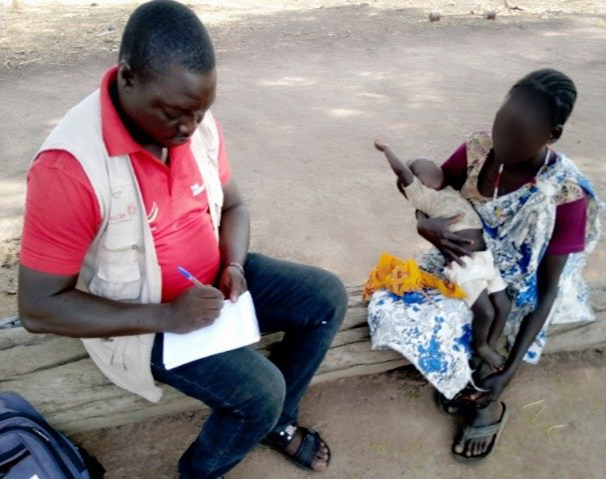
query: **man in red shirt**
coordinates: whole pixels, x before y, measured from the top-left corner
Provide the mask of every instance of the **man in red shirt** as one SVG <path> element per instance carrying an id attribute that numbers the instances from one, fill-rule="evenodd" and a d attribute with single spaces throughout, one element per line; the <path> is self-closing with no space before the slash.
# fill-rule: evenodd
<path id="1" fill-rule="evenodd" d="M 261 440 L 310 470 L 323 471 L 330 462 L 330 450 L 317 433 L 297 425 L 298 405 L 344 317 L 348 296 L 337 277 L 320 269 L 271 259 L 262 255 L 249 253 L 249 215 L 230 170 L 220 129 L 217 166 L 224 197 L 219 234 L 215 236 L 205 181 L 195 162 L 190 139 L 215 101 L 216 80 L 214 51 L 206 30 L 191 10 L 171 0 L 157 0 L 140 6 L 129 19 L 122 41 L 118 65 L 104 74 L 100 89 L 100 109 L 103 152 L 110 157 L 128 155 L 141 195 L 161 274 L 162 302 L 158 304 L 133 304 L 97 296 L 76 287 L 86 257 L 104 224 L 100 201 L 80 159 L 64 149 L 43 149 L 28 174 L 28 187 L 20 271 L 20 315 L 27 330 L 83 338 L 107 338 L 152 333 L 156 334 L 150 361 L 154 378 L 206 403 L 213 409 L 198 438 L 179 460 L 181 478 L 217 479 L 231 469 Z M 162 363 L 162 332 L 186 333 L 210 325 L 218 316 L 225 297 L 235 300 L 247 290 L 252 294 L 262 332 L 285 331 L 284 339 L 269 360 L 250 348 L 241 348 L 167 370 Z M 186 268 L 207 287 L 194 287 L 176 271 L 178 265 Z"/>

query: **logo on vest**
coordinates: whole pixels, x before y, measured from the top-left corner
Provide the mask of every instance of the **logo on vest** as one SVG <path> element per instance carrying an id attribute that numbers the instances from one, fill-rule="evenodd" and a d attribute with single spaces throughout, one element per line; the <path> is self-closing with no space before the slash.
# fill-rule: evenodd
<path id="1" fill-rule="evenodd" d="M 112 224 L 120 223 L 128 221 L 129 222 L 133 221 L 132 217 L 137 214 L 137 208 L 134 203 L 130 203 L 126 208 L 126 212 L 117 213 L 113 215 L 110 215 L 109 222 Z"/>
<path id="2" fill-rule="evenodd" d="M 197 196 L 202 193 L 205 189 L 205 185 L 200 185 L 199 183 L 195 183 L 197 184 L 191 185 L 192 194 L 194 197 Z"/>

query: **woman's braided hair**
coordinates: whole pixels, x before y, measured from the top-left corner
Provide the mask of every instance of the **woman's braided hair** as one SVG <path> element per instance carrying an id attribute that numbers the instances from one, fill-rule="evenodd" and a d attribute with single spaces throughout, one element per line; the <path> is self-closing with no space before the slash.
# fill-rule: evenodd
<path id="1" fill-rule="evenodd" d="M 559 125 L 564 125 L 572 112 L 577 96 L 577 90 L 573 81 L 565 74 L 553 69 L 542 69 L 531 73 L 516 83 L 510 91 L 510 93 L 519 88 L 526 88 L 543 94 L 548 98 L 551 109 L 551 115 L 552 127 Z"/>

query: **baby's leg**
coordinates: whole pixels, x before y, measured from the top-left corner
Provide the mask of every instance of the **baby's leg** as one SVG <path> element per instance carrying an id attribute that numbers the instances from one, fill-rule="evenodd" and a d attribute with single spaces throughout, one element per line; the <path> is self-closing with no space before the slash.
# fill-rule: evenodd
<path id="1" fill-rule="evenodd" d="M 480 358 L 491 367 L 496 370 L 502 369 L 504 362 L 504 358 L 493 349 L 489 343 L 489 338 L 493 325 L 495 317 L 495 309 L 486 289 L 484 289 L 471 307 L 473 315 L 472 325 L 473 343 L 473 347 Z"/>
<path id="2" fill-rule="evenodd" d="M 490 294 L 489 297 L 494 309 L 495 314 L 488 338 L 488 342 L 491 348 L 495 349 L 498 341 L 502 333 L 511 310 L 511 301 L 505 289 L 497 292 Z"/>

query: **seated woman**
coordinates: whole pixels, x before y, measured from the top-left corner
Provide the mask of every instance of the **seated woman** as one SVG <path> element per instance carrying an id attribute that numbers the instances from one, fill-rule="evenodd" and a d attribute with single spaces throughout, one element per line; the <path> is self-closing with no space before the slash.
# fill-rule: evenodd
<path id="1" fill-rule="evenodd" d="M 536 364 L 545 344 L 549 324 L 594 319 L 588 299 L 587 288 L 581 277 L 581 271 L 599 236 L 598 213 L 602 206 L 589 183 L 571 161 L 550 146 L 561 137 L 564 125 L 571 113 L 576 99 L 576 86 L 565 74 L 552 70 L 541 70 L 532 73 L 515 84 L 495 118 L 492 131 L 474 134 L 442 166 L 449 184 L 471 202 L 484 223 L 484 239 L 507 285 L 512 304 L 505 331 L 509 344 L 509 353 L 503 369 L 497 372 L 473 362 L 477 374 L 472 371 L 471 312 L 464 302 L 443 297 L 436 291 L 429 291 L 431 302 L 422 295 L 410 293 L 400 297 L 383 290 L 375 292 L 369 305 L 369 321 L 374 349 L 395 349 L 408 358 L 439 391 L 440 405 L 449 413 L 465 412 L 465 425 L 453 444 L 452 451 L 456 458 L 466 461 L 480 461 L 492 452 L 508 415 L 507 407 L 499 399 L 523 360 Z M 443 276 L 445 259 L 456 260 L 469 254 L 468 239 L 446 228 L 458 218 L 429 218 L 418 211 L 418 232 L 439 250 L 422 255 L 418 262 L 426 271 Z M 500 335 L 502 331 L 491 331 L 491 335 Z"/>

